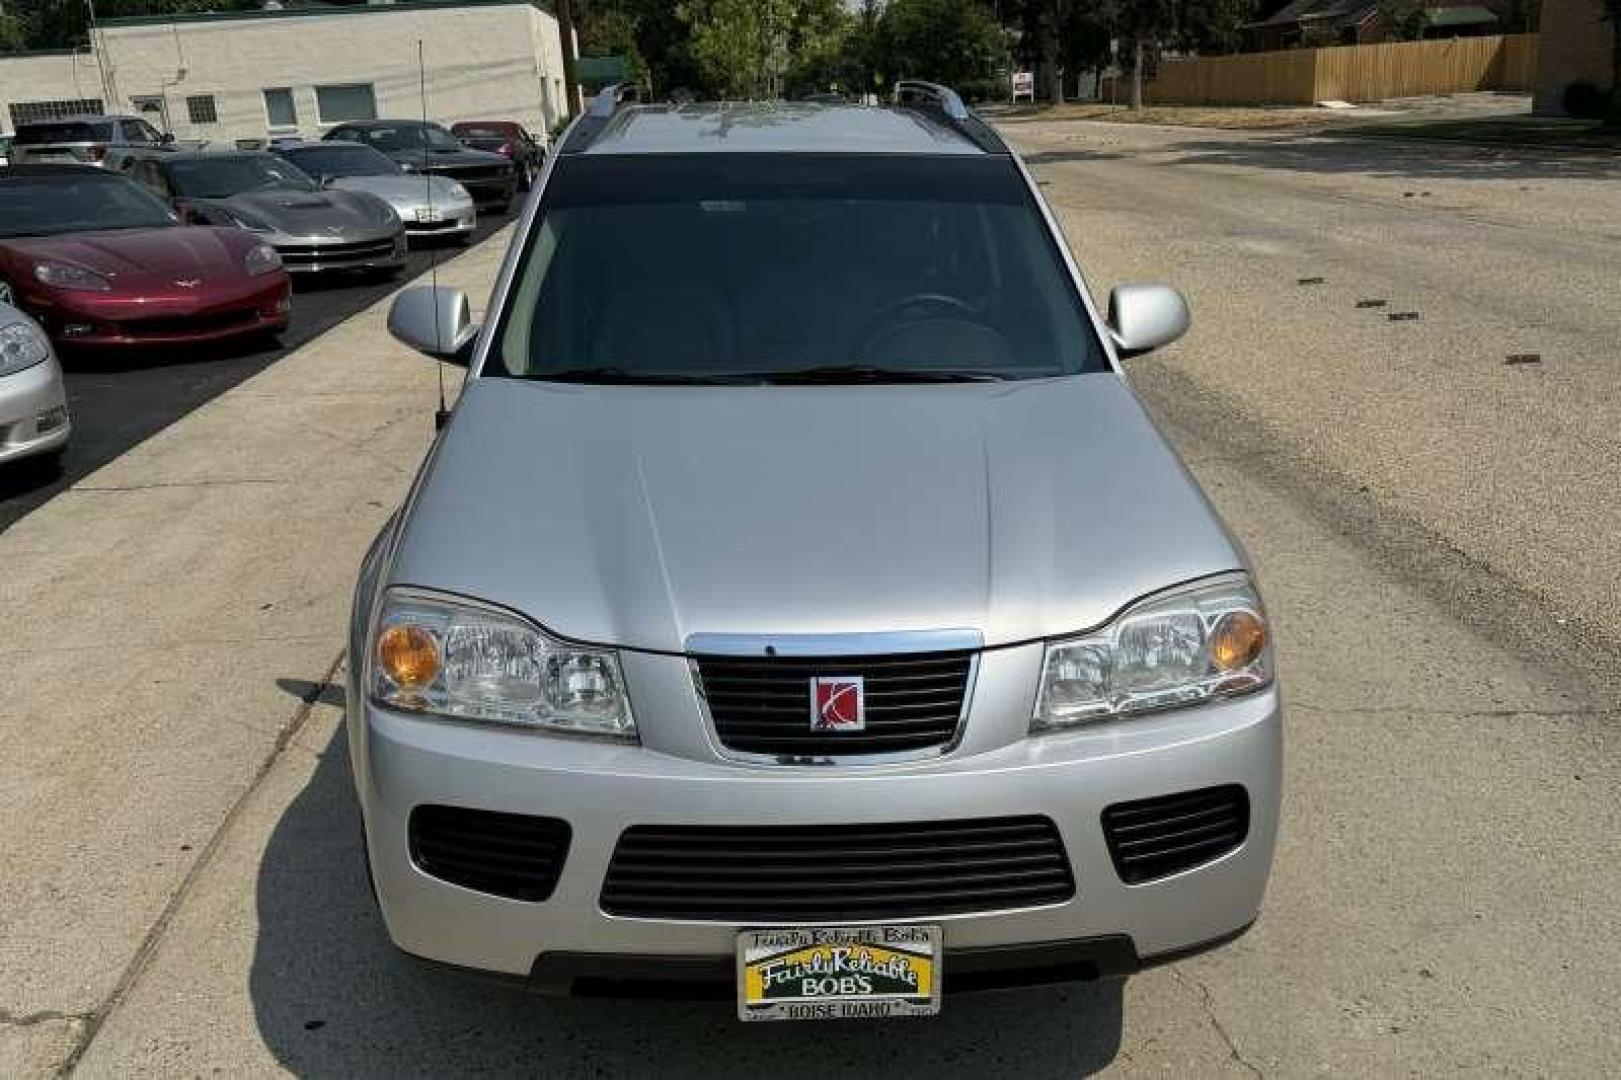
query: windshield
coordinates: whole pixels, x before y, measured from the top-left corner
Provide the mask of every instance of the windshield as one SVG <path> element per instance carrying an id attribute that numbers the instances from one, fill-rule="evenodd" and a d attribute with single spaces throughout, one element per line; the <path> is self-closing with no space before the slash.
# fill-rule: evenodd
<path id="1" fill-rule="evenodd" d="M 166 205 L 128 178 L 86 169 L 0 176 L 0 237 L 41 236 L 72 232 L 164 227 L 176 224 Z"/>
<path id="2" fill-rule="evenodd" d="M 457 125 L 454 131 L 459 138 L 472 138 L 488 140 L 504 140 L 509 138 L 512 134 L 510 130 L 496 127 L 476 125 Z"/>
<path id="3" fill-rule="evenodd" d="M 77 121 L 67 121 L 26 125 L 18 128 L 15 139 L 18 145 L 44 145 L 66 143 L 111 142 L 111 124 Z"/>
<path id="4" fill-rule="evenodd" d="M 394 127 L 360 128 L 360 135 L 364 142 L 384 152 L 427 148 L 433 150 L 460 150 L 462 146 L 449 132 L 432 125 L 413 124 Z"/>
<path id="5" fill-rule="evenodd" d="M 225 198 L 246 192 L 272 190 L 313 191 L 318 187 L 307 174 L 285 160 L 269 155 L 219 156 L 187 158 L 166 161 L 164 168 L 178 195 L 195 198 Z"/>
<path id="6" fill-rule="evenodd" d="M 370 146 L 347 144 L 331 144 L 284 150 L 282 155 L 308 175 L 322 177 L 384 176 L 400 175 L 403 171 L 395 162 Z"/>
<path id="7" fill-rule="evenodd" d="M 959 158 L 846 155 L 705 153 L 646 156 L 581 155 L 561 161 L 548 188 L 484 371 L 486 375 L 585 381 L 944 381 L 952 377 L 1018 379 L 1107 370 L 1106 360 L 1065 264 L 1015 164 L 1006 157 Z"/>

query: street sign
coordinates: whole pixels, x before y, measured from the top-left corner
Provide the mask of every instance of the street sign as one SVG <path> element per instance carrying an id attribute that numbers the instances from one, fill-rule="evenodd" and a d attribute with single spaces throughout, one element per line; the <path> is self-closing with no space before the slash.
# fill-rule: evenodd
<path id="1" fill-rule="evenodd" d="M 1012 101 L 1017 102 L 1021 96 L 1033 102 L 1035 82 L 1033 72 L 1025 71 L 1013 72 L 1011 77 L 1012 91 Z"/>

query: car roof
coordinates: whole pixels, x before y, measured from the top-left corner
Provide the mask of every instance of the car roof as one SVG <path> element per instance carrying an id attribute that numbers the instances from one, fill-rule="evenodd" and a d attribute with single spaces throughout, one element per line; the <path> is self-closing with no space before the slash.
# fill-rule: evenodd
<path id="1" fill-rule="evenodd" d="M 827 104 L 805 102 L 638 105 L 619 108 L 583 152 L 591 155 L 688 152 L 833 153 L 871 153 L 937 155 L 984 155 L 987 151 L 962 131 L 922 109 Z"/>
<path id="2" fill-rule="evenodd" d="M 263 150 L 228 149 L 230 150 L 207 151 L 203 150 L 141 154 L 140 159 L 154 161 L 160 164 L 193 161 L 213 161 L 232 158 L 277 157 L 280 153 Z"/>
<path id="3" fill-rule="evenodd" d="M 14 164 L 0 167 L 0 179 L 12 177 L 48 175 L 75 175 L 87 177 L 96 176 L 108 179 L 128 179 L 121 174 L 94 165 L 56 163 L 54 164 Z"/>
<path id="4" fill-rule="evenodd" d="M 71 115 L 26 121 L 16 124 L 17 128 L 73 123 L 84 123 L 122 121 L 143 119 L 134 115 L 128 114 L 73 114 Z"/>
<path id="5" fill-rule="evenodd" d="M 383 127 L 430 126 L 440 126 L 436 122 L 419 119 L 402 119 L 398 120 L 382 119 L 345 122 L 335 126 L 334 130 L 341 128 L 353 128 L 362 129 Z"/>

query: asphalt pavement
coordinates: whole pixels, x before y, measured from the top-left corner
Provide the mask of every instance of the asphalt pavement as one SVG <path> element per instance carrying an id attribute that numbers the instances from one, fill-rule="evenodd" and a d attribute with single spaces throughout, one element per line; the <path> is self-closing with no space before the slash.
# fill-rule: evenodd
<path id="1" fill-rule="evenodd" d="M 0 721 L 0 1075 L 679 1076 L 1610 1076 L 1621 1056 L 1621 946 L 1608 899 L 1621 891 L 1621 688 L 1604 600 L 1615 597 L 1616 345 L 1607 307 L 1621 264 L 1587 226 L 1616 217 L 1615 165 L 1377 143 L 1072 124 L 1012 126 L 1101 298 L 1119 280 L 1169 280 L 1191 295 L 1196 329 L 1182 344 L 1129 362 L 1129 377 L 1256 562 L 1277 632 L 1288 722 L 1284 824 L 1265 911 L 1254 931 L 1226 949 L 1119 983 L 951 999 L 939 1021 L 740 1026 L 725 1003 L 538 999 L 410 960 L 392 949 L 367 891 L 341 725 L 344 601 L 362 550 L 403 490 L 431 435 L 433 367 L 386 340 L 376 307 L 168 427 L 0 535 L 0 609 L 9 613 L 10 690 Z M 447 278 L 481 294 L 497 262 L 490 244 L 448 267 Z"/>
<path id="2" fill-rule="evenodd" d="M 226 343 L 186 350 L 114 352 L 103 356 L 64 356 L 65 381 L 74 432 L 59 472 L 26 460 L 0 469 L 0 531 L 85 476 L 204 403 L 258 373 L 307 342 L 392 292 L 398 286 L 394 280 L 343 274 L 296 280 L 291 324 L 273 347 Z M 432 260 L 453 257 L 461 248 L 450 243 L 413 248 L 401 281 L 426 271 Z M 512 214 L 481 214 L 473 243 L 479 242 L 505 226 Z"/>

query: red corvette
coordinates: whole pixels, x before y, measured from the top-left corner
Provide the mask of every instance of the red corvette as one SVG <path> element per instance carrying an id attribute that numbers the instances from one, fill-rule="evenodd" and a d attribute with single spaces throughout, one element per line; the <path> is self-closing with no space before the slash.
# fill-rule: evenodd
<path id="1" fill-rule="evenodd" d="M 248 230 L 180 225 L 167 206 L 127 177 L 76 164 L 0 167 L 0 300 L 30 313 L 61 346 L 112 347 L 188 344 L 256 334 L 270 336 L 286 328 L 290 310 L 290 284 L 276 252 Z"/>

